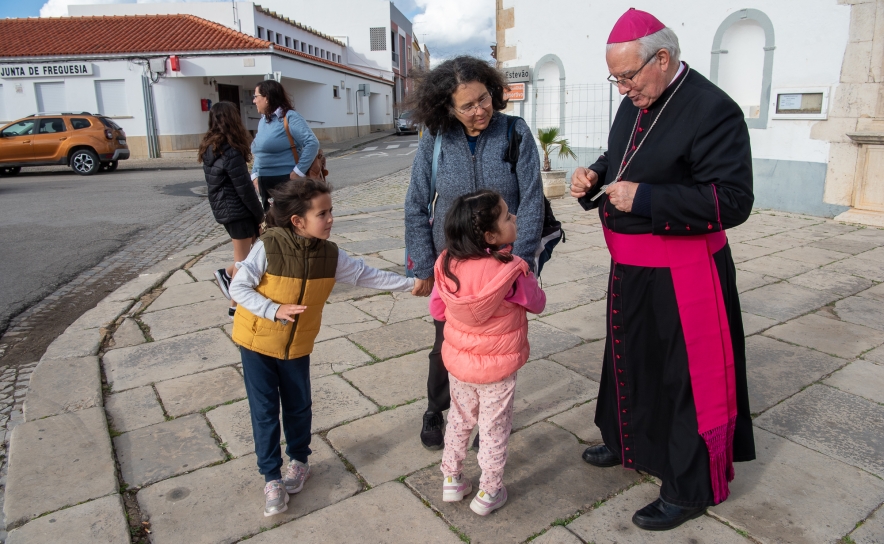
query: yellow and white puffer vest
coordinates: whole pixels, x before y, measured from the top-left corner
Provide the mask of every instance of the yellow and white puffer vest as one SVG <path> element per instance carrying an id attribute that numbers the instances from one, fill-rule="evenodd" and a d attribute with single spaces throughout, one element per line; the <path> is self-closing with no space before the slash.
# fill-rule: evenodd
<path id="1" fill-rule="evenodd" d="M 272 321 L 252 314 L 242 306 L 238 306 L 234 319 L 232 339 L 238 345 L 264 355 L 285 360 L 298 358 L 310 354 L 313 350 L 315 338 L 319 333 L 323 308 L 334 287 L 338 258 L 337 245 L 326 240 L 301 238 L 287 228 L 270 228 L 260 237 L 264 244 L 267 260 L 267 270 L 255 290 L 275 303 L 304 305 L 308 308 L 289 322 Z"/>

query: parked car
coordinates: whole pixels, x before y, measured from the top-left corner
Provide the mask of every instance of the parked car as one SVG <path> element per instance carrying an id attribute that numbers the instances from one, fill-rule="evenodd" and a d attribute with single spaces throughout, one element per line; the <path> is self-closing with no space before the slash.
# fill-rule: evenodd
<path id="1" fill-rule="evenodd" d="M 418 133 L 418 129 L 411 118 L 411 112 L 402 112 L 396 120 L 395 124 L 396 134 L 400 135 L 408 133 Z"/>
<path id="2" fill-rule="evenodd" d="M 3 126 L 0 130 L 0 175 L 14 175 L 19 173 L 22 167 L 54 165 L 68 165 L 79 175 L 90 175 L 100 170 L 112 171 L 117 168 L 119 160 L 129 159 L 130 154 L 125 133 L 121 127 L 107 117 L 86 112 L 76 113 L 38 113 Z"/>

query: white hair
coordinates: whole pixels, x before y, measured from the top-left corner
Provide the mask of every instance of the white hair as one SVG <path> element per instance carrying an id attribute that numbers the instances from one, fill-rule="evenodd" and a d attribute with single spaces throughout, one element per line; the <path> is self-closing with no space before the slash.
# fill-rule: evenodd
<path id="1" fill-rule="evenodd" d="M 644 60 L 648 60 L 660 50 L 665 49 L 668 51 L 672 62 L 677 64 L 680 59 L 680 48 L 678 39 L 675 33 L 669 27 L 664 27 L 663 29 L 644 37 L 638 39 L 639 49 L 639 55 Z M 616 44 L 608 44 L 606 48 L 608 50 L 612 49 Z"/>

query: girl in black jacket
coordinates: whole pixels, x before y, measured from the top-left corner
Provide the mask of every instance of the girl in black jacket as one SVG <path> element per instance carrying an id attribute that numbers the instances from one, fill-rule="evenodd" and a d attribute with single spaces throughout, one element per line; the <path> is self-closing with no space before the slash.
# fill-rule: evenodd
<path id="1" fill-rule="evenodd" d="M 225 227 L 233 242 L 234 263 L 244 261 L 259 234 L 259 226 L 263 221 L 264 215 L 263 208 L 250 178 L 247 162 L 251 160 L 250 137 L 241 119 L 239 111 L 235 105 L 229 102 L 218 102 L 212 106 L 209 112 L 209 128 L 200 145 L 198 160 L 202 163 L 208 188 L 208 198 L 216 221 Z M 215 274 L 219 287 L 226 298 L 230 299 L 229 285 L 237 270 L 233 263 L 228 267 L 217 270 Z M 228 313 L 233 318 L 237 304 L 232 301 Z"/>

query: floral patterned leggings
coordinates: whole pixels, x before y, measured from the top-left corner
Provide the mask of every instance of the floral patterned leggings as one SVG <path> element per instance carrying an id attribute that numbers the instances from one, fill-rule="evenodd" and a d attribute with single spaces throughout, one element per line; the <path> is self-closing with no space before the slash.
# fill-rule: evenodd
<path id="1" fill-rule="evenodd" d="M 494 496 L 502 486 L 502 479 L 507 458 L 507 445 L 512 426 L 514 398 L 517 372 L 501 381 L 487 384 L 474 384 L 460 381 L 449 373 L 451 400 L 446 429 L 444 450 L 441 467 L 444 476 L 458 477 L 461 473 L 471 432 L 478 422 L 479 429 L 480 447 L 477 459 L 482 472 L 479 488 Z"/>

